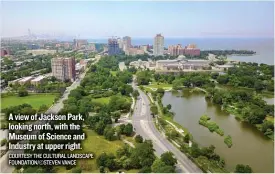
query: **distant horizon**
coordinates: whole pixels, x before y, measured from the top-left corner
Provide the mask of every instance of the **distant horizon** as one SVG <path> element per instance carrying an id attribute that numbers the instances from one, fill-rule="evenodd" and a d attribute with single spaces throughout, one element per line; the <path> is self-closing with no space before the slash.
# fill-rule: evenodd
<path id="1" fill-rule="evenodd" d="M 168 38 L 173 38 L 188 37 L 193 38 L 201 37 L 205 38 L 214 37 L 254 37 L 274 37 L 274 1 L 214 1 L 203 2 L 201 1 L 162 1 L 155 2 L 149 1 L 64 1 L 46 1 L 1 1 L 1 2 L 1 16 L 2 20 L 1 31 L 1 37 L 17 37 L 34 33 L 38 35 L 43 34 L 54 36 L 58 36 L 88 38 L 107 38 L 110 36 L 118 36 L 127 35 L 136 38 L 151 38 L 160 33 Z"/>
<path id="2" fill-rule="evenodd" d="M 274 39 L 274 35 L 273 37 L 269 36 L 261 36 L 247 37 L 249 36 L 237 37 L 238 36 L 231 37 L 219 36 L 221 37 L 215 36 L 181 36 L 177 37 L 175 36 L 171 36 L 165 37 L 167 36 L 161 35 L 165 38 L 163 39 L 169 39 L 186 38 L 196 38 L 201 39 L 205 38 L 214 39 Z M 112 37 L 82 37 L 78 38 L 71 36 L 57 36 L 56 39 L 62 38 L 79 39 L 83 40 L 100 39 L 108 39 Z M 122 38 L 126 36 L 132 37 L 130 38 L 132 39 L 154 39 L 155 36 L 146 37 L 138 36 L 134 36 L 134 37 L 127 35 L 123 36 L 119 36 L 115 38 Z M 6 39 L 8 38 L 10 39 L 14 38 L 18 38 L 27 36 L 28 35 L 24 35 L 22 36 L 18 36 L 6 37 L 2 37 L 2 39 Z"/>

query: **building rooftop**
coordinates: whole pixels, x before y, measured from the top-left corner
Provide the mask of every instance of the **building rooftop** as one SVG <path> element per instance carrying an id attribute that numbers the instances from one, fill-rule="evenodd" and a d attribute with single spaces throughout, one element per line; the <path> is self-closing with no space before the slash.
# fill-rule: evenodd
<path id="1" fill-rule="evenodd" d="M 159 60 L 156 62 L 161 63 L 169 63 L 178 62 L 178 60 Z"/>
<path id="2" fill-rule="evenodd" d="M 29 77 L 25 77 L 18 82 L 25 82 L 30 80 L 34 77 L 31 76 L 27 76 Z"/>
<path id="3" fill-rule="evenodd" d="M 215 67 L 222 68 L 227 68 L 234 67 L 234 65 L 230 64 L 227 64 L 223 65 L 218 65 Z"/>
<path id="4" fill-rule="evenodd" d="M 30 81 L 32 82 L 37 82 L 45 78 L 46 77 L 42 75 L 37 77 L 34 79 Z"/>
<path id="5" fill-rule="evenodd" d="M 209 62 L 209 60 L 197 59 L 191 59 L 186 61 L 190 62 Z"/>
<path id="6" fill-rule="evenodd" d="M 180 65 L 178 64 L 168 64 L 164 65 L 164 67 L 178 67 Z"/>

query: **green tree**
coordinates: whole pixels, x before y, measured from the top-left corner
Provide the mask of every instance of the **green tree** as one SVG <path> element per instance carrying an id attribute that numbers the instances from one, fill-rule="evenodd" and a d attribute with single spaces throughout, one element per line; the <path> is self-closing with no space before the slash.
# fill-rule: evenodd
<path id="1" fill-rule="evenodd" d="M 211 73 L 211 78 L 216 79 L 217 79 L 217 78 L 219 75 L 220 74 L 216 72 L 212 72 L 214 73 Z"/>
<path id="2" fill-rule="evenodd" d="M 103 135 L 104 134 L 104 130 L 106 126 L 106 124 L 102 121 L 98 121 L 100 122 L 97 122 L 95 126 L 95 130 L 99 135 Z"/>
<path id="3" fill-rule="evenodd" d="M 218 83 L 223 84 L 227 84 L 229 82 L 229 78 L 228 75 L 220 75 L 222 76 L 218 76 L 217 79 Z"/>
<path id="4" fill-rule="evenodd" d="M 133 131 L 133 127 L 131 123 L 128 123 L 123 130 L 123 133 L 128 136 L 132 135 Z"/>
<path id="5" fill-rule="evenodd" d="M 156 105 L 152 105 L 150 108 L 151 111 L 153 115 L 157 115 L 158 113 L 158 109 Z"/>
<path id="6" fill-rule="evenodd" d="M 237 164 L 235 169 L 235 173 L 252 173 L 252 169 L 249 165 Z"/>
<path id="7" fill-rule="evenodd" d="M 168 110 L 171 110 L 172 107 L 171 104 L 169 104 L 166 106 Z"/>
<path id="8" fill-rule="evenodd" d="M 106 126 L 104 130 L 104 137 L 108 140 L 110 141 L 115 140 L 115 135 L 114 137 L 115 132 L 113 128 L 110 126 Z"/>
<path id="9" fill-rule="evenodd" d="M 135 142 L 140 143 L 144 142 L 143 141 L 143 137 L 141 135 L 137 135 L 135 138 Z"/>
<path id="10" fill-rule="evenodd" d="M 48 106 L 44 104 L 40 106 L 38 112 L 43 112 L 47 111 L 48 107 Z"/>
<path id="11" fill-rule="evenodd" d="M 265 120 L 264 121 L 262 125 L 261 130 L 261 131 L 265 133 L 267 130 L 267 129 L 271 129 L 271 131 L 274 130 L 274 125 L 271 121 Z"/>
<path id="12" fill-rule="evenodd" d="M 114 122 L 117 122 L 121 115 L 121 112 L 120 111 L 116 111 L 112 113 L 111 114 L 112 118 L 116 121 Z"/>
<path id="13" fill-rule="evenodd" d="M 105 173 L 105 171 L 104 166 L 100 166 L 99 169 L 100 173 Z"/>
<path id="14" fill-rule="evenodd" d="M 5 137 L 3 140 L 2 138 L 0 145 L 2 146 L 6 145 L 8 141 L 7 140 Z"/>
<path id="15" fill-rule="evenodd" d="M 156 157 L 155 158 L 154 151 L 152 141 L 149 141 L 147 140 L 142 143 L 137 144 L 136 147 L 137 148 L 134 148 L 132 153 L 130 157 L 130 158 L 132 162 L 132 166 L 135 168 L 140 168 L 148 166 L 146 167 L 148 167 L 152 165 Z"/>
<path id="16" fill-rule="evenodd" d="M 151 167 L 147 166 L 144 167 L 139 170 L 139 173 L 152 173 Z"/>
<path id="17" fill-rule="evenodd" d="M 18 94 L 19 98 L 20 97 L 28 96 L 28 91 L 24 88 L 20 88 Z"/>
<path id="18" fill-rule="evenodd" d="M 191 149 L 191 156 L 195 158 L 199 157 L 201 154 L 201 152 L 199 148 L 197 143 L 193 143 Z"/>
<path id="19" fill-rule="evenodd" d="M 190 136 L 188 132 L 184 137 L 184 141 L 185 143 L 189 143 L 190 140 Z"/>
<path id="20" fill-rule="evenodd" d="M 174 173 L 175 171 L 174 167 L 172 166 L 166 165 L 162 160 L 158 159 L 156 159 L 153 164 L 151 168 L 153 173 Z"/>
<path id="21" fill-rule="evenodd" d="M 76 167 L 72 169 L 72 173 L 82 173 L 82 169 L 80 167 Z"/>
<path id="22" fill-rule="evenodd" d="M 170 152 L 166 152 L 161 155 L 161 161 L 162 161 L 167 165 L 171 166 L 175 166 L 177 163 L 177 159 L 173 157 L 173 153 L 169 151 Z"/>
<path id="23" fill-rule="evenodd" d="M 137 98 L 139 95 L 139 94 L 138 90 L 134 90 L 133 92 L 133 96 L 136 100 Z"/>

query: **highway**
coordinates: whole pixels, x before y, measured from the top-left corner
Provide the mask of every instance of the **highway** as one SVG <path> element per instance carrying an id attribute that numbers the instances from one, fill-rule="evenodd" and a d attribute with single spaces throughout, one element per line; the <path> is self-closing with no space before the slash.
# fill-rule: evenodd
<path id="1" fill-rule="evenodd" d="M 134 81 L 132 84 L 133 88 L 138 90 L 140 94 L 139 99 L 137 100 L 135 109 L 132 117 L 133 121 L 133 126 L 135 130 L 136 133 L 140 135 L 145 139 L 150 140 L 152 140 L 155 151 L 155 154 L 160 157 L 161 154 L 167 151 L 171 151 L 174 155 L 178 162 L 177 166 L 176 167 L 176 172 L 179 173 L 203 173 L 187 156 L 178 149 L 170 142 L 165 138 L 165 136 L 160 133 L 155 126 L 153 118 L 151 114 L 150 107 L 150 102 L 148 98 L 145 93 L 140 90 L 135 84 Z"/>

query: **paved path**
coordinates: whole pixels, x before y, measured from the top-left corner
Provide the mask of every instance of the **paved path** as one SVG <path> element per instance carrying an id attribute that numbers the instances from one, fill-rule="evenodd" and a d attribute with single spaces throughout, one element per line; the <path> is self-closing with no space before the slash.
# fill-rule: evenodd
<path id="1" fill-rule="evenodd" d="M 163 153 L 167 151 L 171 151 L 175 156 L 176 160 L 177 158 L 178 163 L 176 167 L 176 172 L 181 173 L 202 173 L 201 169 L 200 169 L 183 153 L 178 149 L 161 134 L 156 128 L 154 124 L 154 121 L 151 115 L 150 108 L 150 103 L 146 95 L 133 83 L 133 85 L 132 83 L 133 88 L 138 90 L 140 94 L 139 98 L 136 103 L 136 107 L 134 111 L 132 119 L 133 119 L 133 127 L 135 128 L 135 132 L 140 135 L 145 139 L 150 140 L 152 140 L 156 155 L 159 156 Z"/>

